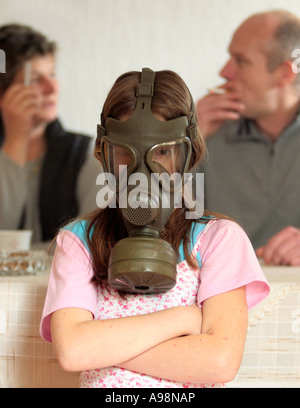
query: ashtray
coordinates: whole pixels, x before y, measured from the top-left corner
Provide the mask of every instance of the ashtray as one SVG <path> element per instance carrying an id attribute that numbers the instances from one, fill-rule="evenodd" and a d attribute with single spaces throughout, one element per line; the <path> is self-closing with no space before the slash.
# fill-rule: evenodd
<path id="1" fill-rule="evenodd" d="M 17 251 L 11 252 L 0 250 L 0 276 L 18 276 L 35 275 L 39 275 L 43 273 L 50 265 L 50 258 L 48 254 L 44 251 Z"/>

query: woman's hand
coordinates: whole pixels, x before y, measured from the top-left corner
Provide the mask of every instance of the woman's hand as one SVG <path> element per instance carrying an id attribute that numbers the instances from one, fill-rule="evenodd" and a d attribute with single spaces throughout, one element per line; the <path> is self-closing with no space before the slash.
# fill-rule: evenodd
<path id="1" fill-rule="evenodd" d="M 27 148 L 30 140 L 30 136 L 34 125 L 33 120 L 39 105 L 39 100 L 34 86 L 25 86 L 21 84 L 14 84 L 5 93 L 0 102 L 1 112 L 3 120 L 5 135 L 5 137 L 2 149 L 15 161 L 20 165 L 24 165 L 27 152 Z"/>

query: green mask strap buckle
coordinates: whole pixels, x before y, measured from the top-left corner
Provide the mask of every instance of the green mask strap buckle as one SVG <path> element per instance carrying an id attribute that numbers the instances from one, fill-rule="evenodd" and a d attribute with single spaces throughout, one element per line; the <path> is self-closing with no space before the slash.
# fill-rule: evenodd
<path id="1" fill-rule="evenodd" d="M 153 96 L 154 88 L 155 72 L 148 68 L 143 68 L 142 70 L 140 82 L 137 87 L 136 92 L 136 96 L 138 97 L 142 96 L 143 97 L 151 97 Z"/>
<path id="2" fill-rule="evenodd" d="M 148 68 L 143 68 L 142 71 L 140 81 L 136 89 L 136 93 L 137 101 L 135 110 L 133 114 L 139 115 L 143 112 L 152 114 L 151 107 L 152 99 L 154 91 L 155 72 Z"/>

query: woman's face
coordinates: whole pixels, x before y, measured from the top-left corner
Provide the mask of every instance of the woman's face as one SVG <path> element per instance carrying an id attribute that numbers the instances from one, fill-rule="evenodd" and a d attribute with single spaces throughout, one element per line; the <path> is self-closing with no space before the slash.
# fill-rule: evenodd
<path id="1" fill-rule="evenodd" d="M 34 57 L 29 61 L 31 66 L 29 80 L 29 85 L 34 87 L 37 95 L 38 105 L 38 110 L 33 120 L 37 123 L 48 123 L 56 119 L 57 115 L 59 85 L 55 75 L 55 60 L 53 54 L 46 54 L 48 55 Z M 25 65 L 17 74 L 12 84 L 24 84 L 25 76 Z"/>

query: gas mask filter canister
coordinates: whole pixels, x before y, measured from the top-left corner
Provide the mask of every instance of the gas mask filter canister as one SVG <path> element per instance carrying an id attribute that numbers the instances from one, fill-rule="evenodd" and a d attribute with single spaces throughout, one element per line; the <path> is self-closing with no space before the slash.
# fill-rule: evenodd
<path id="1" fill-rule="evenodd" d="M 176 284 L 176 265 L 177 261 L 175 252 L 169 243 L 161 239 L 160 235 L 174 208 L 174 198 L 176 191 L 181 190 L 183 174 L 187 171 L 190 161 L 192 149 L 191 141 L 196 137 L 196 125 L 193 119 L 191 124 L 186 116 L 167 121 L 160 121 L 153 114 L 151 108 L 155 76 L 155 72 L 144 67 L 136 93 L 137 101 L 135 110 L 131 116 L 124 120 L 119 120 L 108 117 L 105 123 L 97 126 L 97 138 L 101 140 L 101 154 L 104 171 L 113 176 L 118 204 L 126 228 L 129 236 L 117 242 L 110 254 L 108 270 L 108 282 L 111 287 L 124 292 L 148 294 L 167 291 Z M 136 186 L 137 179 L 140 185 Z"/>

